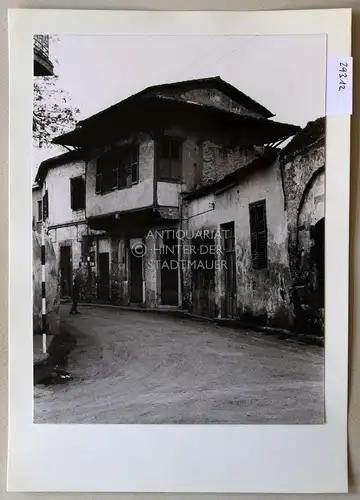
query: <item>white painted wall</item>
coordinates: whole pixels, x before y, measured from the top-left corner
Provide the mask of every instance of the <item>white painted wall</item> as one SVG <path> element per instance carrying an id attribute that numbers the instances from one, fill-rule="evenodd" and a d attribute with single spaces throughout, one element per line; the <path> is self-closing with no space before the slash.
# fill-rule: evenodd
<path id="1" fill-rule="evenodd" d="M 148 138 L 140 143 L 139 148 L 139 182 L 131 187 L 119 190 L 115 190 L 105 194 L 96 194 L 96 157 L 87 163 L 86 185 L 86 213 L 87 217 L 91 217 L 146 207 L 153 205 L 153 196 L 154 186 L 153 182 L 154 172 L 154 141 Z"/>
<path id="2" fill-rule="evenodd" d="M 157 199 L 158 205 L 163 206 L 175 207 L 179 206 L 179 194 L 182 189 L 182 184 L 173 182 L 157 182 Z"/>
<path id="3" fill-rule="evenodd" d="M 43 193 L 48 189 L 49 205 L 49 213 L 48 226 L 52 226 L 74 222 L 85 221 L 85 210 L 72 211 L 71 206 L 71 193 L 70 180 L 71 178 L 85 175 L 85 162 L 81 160 L 50 168 L 46 177 L 43 188 Z"/>

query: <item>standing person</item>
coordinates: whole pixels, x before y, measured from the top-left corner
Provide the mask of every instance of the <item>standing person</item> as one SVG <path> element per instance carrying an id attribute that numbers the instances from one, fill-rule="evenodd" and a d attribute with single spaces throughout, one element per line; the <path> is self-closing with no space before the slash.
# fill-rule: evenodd
<path id="1" fill-rule="evenodd" d="M 77 311 L 77 306 L 79 298 L 79 279 L 76 273 L 74 276 L 72 290 L 72 306 L 70 310 L 70 314 L 80 314 L 78 310 Z"/>

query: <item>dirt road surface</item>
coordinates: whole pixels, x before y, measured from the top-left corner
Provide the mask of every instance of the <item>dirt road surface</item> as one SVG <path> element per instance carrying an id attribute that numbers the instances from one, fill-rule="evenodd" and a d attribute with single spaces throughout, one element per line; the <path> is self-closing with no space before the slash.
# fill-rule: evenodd
<path id="1" fill-rule="evenodd" d="M 69 369 L 74 379 L 67 384 L 54 386 L 36 386 L 34 397 L 34 423 L 78 423 L 201 424 L 322 423 L 324 416 L 324 352 L 322 348 L 279 339 L 260 333 L 244 330 L 240 331 L 206 322 L 172 317 L 165 314 L 148 313 L 93 307 L 82 307 L 80 316 L 68 316 L 68 307 L 62 306 L 62 326 L 76 337 L 77 345 L 69 359 Z"/>

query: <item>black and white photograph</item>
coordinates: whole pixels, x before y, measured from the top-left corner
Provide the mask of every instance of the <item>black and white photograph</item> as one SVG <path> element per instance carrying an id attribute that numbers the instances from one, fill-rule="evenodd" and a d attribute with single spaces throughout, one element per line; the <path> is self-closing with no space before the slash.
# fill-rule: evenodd
<path id="1" fill-rule="evenodd" d="M 324 424 L 325 410 L 325 116 L 326 35 L 191 36 L 143 35 L 60 35 L 50 34 L 33 35 L 33 105 L 32 192 L 34 424 Z"/>

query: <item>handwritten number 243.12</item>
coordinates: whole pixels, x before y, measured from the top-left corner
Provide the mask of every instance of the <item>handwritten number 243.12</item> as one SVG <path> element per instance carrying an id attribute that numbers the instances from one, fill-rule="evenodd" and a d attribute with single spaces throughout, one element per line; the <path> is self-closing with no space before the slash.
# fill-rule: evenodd
<path id="1" fill-rule="evenodd" d="M 347 69 L 348 63 L 344 62 L 340 62 L 339 73 L 339 91 L 344 90 L 345 90 L 346 86 L 346 80 L 348 76 Z"/>

